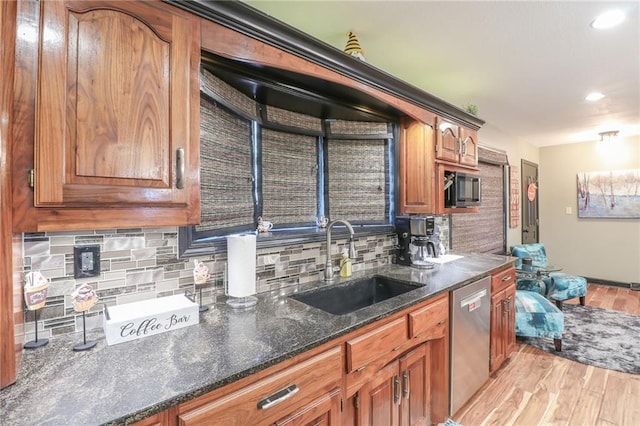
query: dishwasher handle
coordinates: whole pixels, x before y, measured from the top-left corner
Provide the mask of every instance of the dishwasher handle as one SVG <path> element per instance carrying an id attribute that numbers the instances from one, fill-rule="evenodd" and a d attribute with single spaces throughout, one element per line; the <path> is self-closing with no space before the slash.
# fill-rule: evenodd
<path id="1" fill-rule="evenodd" d="M 483 289 L 461 300 L 460 305 L 461 308 L 469 307 L 469 309 L 474 308 L 483 297 L 487 296 L 487 289 Z"/>

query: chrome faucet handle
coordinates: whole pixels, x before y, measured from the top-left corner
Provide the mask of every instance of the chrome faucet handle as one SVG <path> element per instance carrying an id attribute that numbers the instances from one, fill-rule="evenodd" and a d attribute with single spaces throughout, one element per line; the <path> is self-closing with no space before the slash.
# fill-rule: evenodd
<path id="1" fill-rule="evenodd" d="M 349 258 L 354 259 L 357 257 L 357 252 L 355 246 L 354 236 L 352 235 L 350 236 L 349 247 Z"/>
<path id="2" fill-rule="evenodd" d="M 337 219 L 330 222 L 327 227 L 326 232 L 326 252 L 325 275 L 325 281 L 332 281 L 334 278 L 334 273 L 331 258 L 331 252 L 332 238 L 331 238 L 333 226 L 337 223 L 341 223 L 345 225 L 348 230 L 350 235 L 349 252 L 349 256 L 355 258 L 356 252 L 355 250 L 354 233 L 353 229 L 349 221 Z"/>

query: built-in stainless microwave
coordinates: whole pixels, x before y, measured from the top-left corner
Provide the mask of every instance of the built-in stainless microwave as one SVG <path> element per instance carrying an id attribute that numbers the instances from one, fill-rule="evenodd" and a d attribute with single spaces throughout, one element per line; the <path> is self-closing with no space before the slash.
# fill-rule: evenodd
<path id="1" fill-rule="evenodd" d="M 458 172 L 445 172 L 444 199 L 444 208 L 462 208 L 479 206 L 481 202 L 481 176 Z"/>

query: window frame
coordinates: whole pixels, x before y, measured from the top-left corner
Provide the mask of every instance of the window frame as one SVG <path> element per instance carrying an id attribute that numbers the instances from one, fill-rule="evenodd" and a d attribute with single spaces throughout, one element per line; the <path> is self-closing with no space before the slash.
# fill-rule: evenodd
<path id="1" fill-rule="evenodd" d="M 262 129 L 265 129 L 316 137 L 316 162 L 319 173 L 316 177 L 317 199 L 317 217 L 328 214 L 328 181 L 330 172 L 328 168 L 328 148 L 327 139 L 384 139 L 388 164 L 389 191 L 385 193 L 389 207 L 386 220 L 376 221 L 351 221 L 357 236 L 386 235 L 394 232 L 393 219 L 395 212 L 397 185 L 395 173 L 397 165 L 396 145 L 399 135 L 398 123 L 392 120 L 387 121 L 388 132 L 384 136 L 380 135 L 332 135 L 327 130 L 326 120 L 322 120 L 324 132 L 305 131 L 301 129 L 268 122 L 263 113 L 258 117 L 248 117 L 237 109 L 229 107 L 221 98 L 213 97 L 207 92 L 205 95 L 230 112 L 239 116 L 243 119 L 251 121 L 251 130 L 254 182 L 253 188 L 254 204 L 254 224 L 241 225 L 217 230 L 197 231 L 195 226 L 179 227 L 179 258 L 226 252 L 226 237 L 231 234 L 251 232 L 255 230 L 255 224 L 262 209 L 262 167 L 261 160 L 262 152 L 261 139 Z M 301 223 L 299 224 L 290 224 L 285 228 L 274 227 L 273 231 L 266 233 L 257 233 L 257 248 L 267 248 L 322 241 L 326 238 L 326 230 L 313 223 Z M 337 226 L 334 230 L 335 237 L 348 236 L 347 230 Z M 258 104 L 260 112 L 264 110 L 264 105 Z"/>

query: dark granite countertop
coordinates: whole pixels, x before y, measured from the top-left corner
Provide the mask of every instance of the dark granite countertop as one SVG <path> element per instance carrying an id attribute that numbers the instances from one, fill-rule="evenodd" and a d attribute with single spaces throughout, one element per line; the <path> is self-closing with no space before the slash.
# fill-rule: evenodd
<path id="1" fill-rule="evenodd" d="M 73 352 L 72 346 L 83 339 L 80 333 L 58 337 L 42 348 L 24 352 L 17 382 L 0 391 L 0 420 L 3 425 L 65 425 L 122 424 L 134 422 L 252 374 L 393 313 L 436 295 L 465 285 L 513 262 L 513 258 L 508 256 L 467 254 L 464 258 L 423 270 L 393 265 L 358 273 L 343 281 L 376 274 L 425 285 L 412 291 L 350 314 L 335 316 L 286 297 L 293 292 L 304 291 L 327 284 L 320 282 L 300 285 L 277 292 L 259 294 L 257 305 L 246 310 L 233 310 L 224 303 L 217 303 L 201 315 L 200 324 L 112 346 L 107 346 L 102 329 L 89 331 L 87 338 L 99 342 L 94 349 L 84 352 Z"/>

